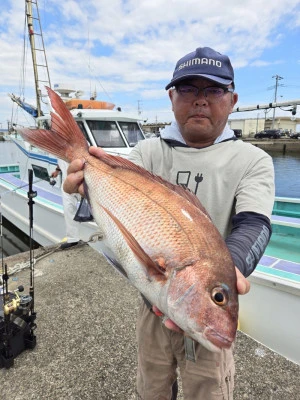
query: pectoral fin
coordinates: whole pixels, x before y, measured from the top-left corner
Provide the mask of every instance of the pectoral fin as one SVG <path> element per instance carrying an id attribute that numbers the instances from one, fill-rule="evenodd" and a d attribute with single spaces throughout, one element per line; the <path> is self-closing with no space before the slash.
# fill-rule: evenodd
<path id="1" fill-rule="evenodd" d="M 165 271 L 150 258 L 145 252 L 136 240 L 132 235 L 120 221 L 120 220 L 113 215 L 107 208 L 101 206 L 104 210 L 114 222 L 122 233 L 125 240 L 130 248 L 133 252 L 136 257 L 144 266 L 146 270 L 147 274 L 149 278 L 156 277 L 156 279 L 159 275 L 160 279 L 165 276 Z"/>

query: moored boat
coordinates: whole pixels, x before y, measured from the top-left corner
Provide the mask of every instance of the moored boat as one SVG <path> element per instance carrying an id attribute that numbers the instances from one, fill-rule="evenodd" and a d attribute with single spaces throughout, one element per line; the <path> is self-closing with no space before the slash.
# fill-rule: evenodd
<path id="1" fill-rule="evenodd" d="M 9 151 L 10 166 L 4 164 L 0 166 L 0 190 L 2 215 L 22 231 L 28 234 L 27 201 L 27 181 L 28 169 L 32 169 L 34 174 L 34 189 L 38 194 L 35 200 L 35 241 L 44 246 L 59 242 L 64 236 L 65 231 L 61 193 L 61 181 L 51 179 L 51 174 L 56 168 L 58 161 L 55 157 L 25 142 L 18 133 L 18 125 L 16 121 L 10 125 L 14 127 L 10 137 L 12 146 Z M 109 102 L 97 100 L 95 91 L 88 99 L 82 99 L 83 92 L 77 90 L 69 84 L 54 84 L 54 90 L 59 93 L 76 121 L 87 141 L 91 145 L 100 146 L 110 153 L 126 157 L 132 147 L 140 140 L 145 139 L 140 123 L 141 117 L 122 112 L 119 107 L 115 110 L 115 105 Z M 13 94 L 9 95 L 15 103 L 33 117 L 35 127 L 48 129 L 50 125 L 50 114 L 42 110 L 42 105 L 45 104 L 44 85 L 51 87 L 50 77 L 44 44 L 37 1 L 25 0 L 25 13 L 33 65 L 36 106 L 31 105 L 22 98 Z M 91 222 L 83 227 L 84 232 L 95 232 L 95 228 Z M 17 165 L 18 171 L 12 171 L 13 164 Z M 87 234 L 83 233 L 81 238 L 87 241 Z M 43 72 L 43 80 L 40 79 L 40 72 Z M 40 54 L 38 63 L 36 54 Z M 36 35 L 39 40 L 35 41 Z M 18 172 L 16 174 L 7 172 Z"/>
<path id="2" fill-rule="evenodd" d="M 300 364 L 300 321 L 299 317 L 300 301 L 300 198 L 289 198 L 277 197 L 274 204 L 273 214 L 271 219 L 273 231 L 270 242 L 254 273 L 249 278 L 251 285 L 251 290 L 246 296 L 240 296 L 240 329 L 244 332 L 263 344 L 294 362 Z"/>
<path id="3" fill-rule="evenodd" d="M 63 239 L 65 230 L 63 212 L 61 192 L 61 182 L 58 178 L 56 184 L 51 175 L 57 165 L 57 158 L 26 142 L 17 134 L 12 140 L 10 150 L 11 165 L 0 166 L 0 188 L 2 210 L 3 216 L 25 233 L 28 233 L 27 202 L 27 192 L 28 188 L 27 173 L 29 168 L 33 170 L 34 176 L 34 189 L 38 194 L 35 200 L 35 227 L 34 240 L 44 246 L 59 242 Z M 139 123 L 139 118 L 119 111 L 103 109 L 87 109 L 79 108 L 71 112 L 89 144 L 103 147 L 108 153 L 126 157 L 134 145 L 140 140 L 145 139 Z M 80 240 L 87 241 L 96 229 L 96 225 L 92 223 L 82 223 Z M 14 173 L 8 173 L 10 167 L 12 171 L 13 166 L 17 167 Z"/>

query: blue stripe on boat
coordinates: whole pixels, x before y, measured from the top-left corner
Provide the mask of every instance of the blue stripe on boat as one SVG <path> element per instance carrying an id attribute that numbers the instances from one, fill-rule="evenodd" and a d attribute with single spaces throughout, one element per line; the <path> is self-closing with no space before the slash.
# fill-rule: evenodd
<path id="1" fill-rule="evenodd" d="M 274 276 L 278 278 L 281 278 L 286 279 L 290 281 L 300 283 L 300 275 L 295 274 L 288 272 L 282 271 L 267 267 L 264 266 L 259 264 L 256 269 L 255 271 L 266 273 L 267 275 Z"/>
<path id="2" fill-rule="evenodd" d="M 300 275 L 300 263 L 297 263 L 285 260 L 280 260 L 273 268 L 280 270 L 289 272 Z"/>
<path id="3" fill-rule="evenodd" d="M 30 152 L 25 149 L 21 146 L 15 141 L 13 140 L 14 142 L 17 146 L 28 158 L 43 161 L 49 163 L 53 165 L 57 165 L 57 158 L 32 152 Z"/>
<path id="4" fill-rule="evenodd" d="M 33 183 L 33 190 L 36 191 L 38 196 L 39 200 L 46 200 L 46 201 L 54 203 L 56 205 L 62 206 L 62 200 L 61 196 L 51 192 L 39 187 L 36 187 Z M 17 178 L 11 174 L 5 173 L 7 174 L 0 174 L 0 179 L 6 182 L 7 182 L 15 188 L 11 190 L 22 190 L 27 193 L 28 189 L 28 182 L 22 180 L 18 178 Z"/>
<path id="5" fill-rule="evenodd" d="M 277 215 L 272 215 L 271 218 L 271 222 L 274 224 L 284 225 L 300 228 L 300 218 L 283 216 Z"/>
<path id="6" fill-rule="evenodd" d="M 277 276 L 295 281 L 300 282 L 300 263 L 292 262 L 287 260 L 279 259 L 275 257 L 264 255 L 260 260 L 256 270 L 259 271 Z"/>

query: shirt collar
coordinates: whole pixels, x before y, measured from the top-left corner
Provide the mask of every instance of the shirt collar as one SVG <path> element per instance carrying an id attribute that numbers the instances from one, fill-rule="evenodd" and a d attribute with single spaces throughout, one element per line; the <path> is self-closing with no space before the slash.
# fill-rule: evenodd
<path id="1" fill-rule="evenodd" d="M 182 143 L 182 144 L 186 145 L 186 143 L 180 132 L 178 125 L 176 121 L 172 121 L 171 125 L 166 126 L 160 133 L 161 138 L 165 140 L 169 140 Z M 233 130 L 232 131 L 229 127 L 227 123 L 222 133 L 215 139 L 214 144 L 219 143 L 225 140 L 231 139 L 231 138 L 235 137 Z"/>

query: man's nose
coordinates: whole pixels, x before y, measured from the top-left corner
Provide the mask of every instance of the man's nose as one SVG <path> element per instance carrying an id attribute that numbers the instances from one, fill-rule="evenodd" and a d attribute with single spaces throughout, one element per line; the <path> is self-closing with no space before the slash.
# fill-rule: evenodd
<path id="1" fill-rule="evenodd" d="M 194 102 L 196 105 L 201 104 L 207 104 L 207 98 L 205 96 L 204 92 L 200 90 L 198 94 L 195 98 Z"/>

